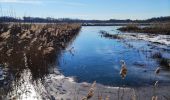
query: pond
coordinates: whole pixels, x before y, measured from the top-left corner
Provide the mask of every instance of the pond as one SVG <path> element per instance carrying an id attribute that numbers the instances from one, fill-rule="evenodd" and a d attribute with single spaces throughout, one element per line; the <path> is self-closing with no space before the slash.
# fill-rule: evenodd
<path id="1" fill-rule="evenodd" d="M 159 80 L 159 84 L 168 85 L 169 82 L 170 84 L 170 72 L 166 70 L 161 70 L 160 74 L 159 75 L 155 75 L 155 71 L 159 65 L 157 61 L 151 57 L 154 52 L 161 52 L 163 56 L 170 57 L 170 47 L 141 40 L 125 39 L 121 40 L 117 39 L 110 39 L 103 37 L 98 33 L 102 30 L 106 31 L 111 34 L 125 34 L 118 31 L 117 28 L 121 26 L 83 26 L 79 34 L 76 38 L 67 48 L 67 50 L 63 51 L 59 59 L 59 68 L 61 71 L 65 76 L 74 77 L 77 81 L 78 82 L 90 82 L 97 81 L 97 83 L 100 83 L 105 85 L 114 86 L 123 86 L 121 85 L 130 86 L 144 86 L 153 85 L 156 80 Z M 128 70 L 126 78 L 123 80 L 121 79 L 120 72 L 121 66 L 120 61 L 123 60 L 127 63 L 126 64 Z M 73 50 L 69 51 L 70 47 Z"/>

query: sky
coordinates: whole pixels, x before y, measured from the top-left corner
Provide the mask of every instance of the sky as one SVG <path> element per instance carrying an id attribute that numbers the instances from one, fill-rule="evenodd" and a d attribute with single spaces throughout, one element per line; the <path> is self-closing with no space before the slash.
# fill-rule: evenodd
<path id="1" fill-rule="evenodd" d="M 47 17 L 60 18 L 64 18 L 85 19 L 95 19 L 99 20 L 116 19 L 146 19 L 154 17 L 166 16 L 170 16 L 170 0 L 0 0 L 0 16 L 4 15 L 8 15 L 20 17 L 26 16 L 37 17 L 41 17 L 45 18 Z"/>

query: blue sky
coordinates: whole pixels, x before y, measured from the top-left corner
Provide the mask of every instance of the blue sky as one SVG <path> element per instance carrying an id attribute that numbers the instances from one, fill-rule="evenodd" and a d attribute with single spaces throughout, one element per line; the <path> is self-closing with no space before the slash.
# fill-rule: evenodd
<path id="1" fill-rule="evenodd" d="M 166 16 L 170 16 L 170 0 L 0 0 L 0 15 L 9 15 L 9 13 L 13 15 L 14 16 L 15 15 L 19 17 L 25 16 L 42 17 L 67 18 L 91 19 L 145 19 L 153 17 Z"/>

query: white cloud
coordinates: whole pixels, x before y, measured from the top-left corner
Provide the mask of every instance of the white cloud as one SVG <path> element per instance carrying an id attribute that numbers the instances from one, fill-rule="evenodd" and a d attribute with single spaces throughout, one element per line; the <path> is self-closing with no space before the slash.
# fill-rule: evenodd
<path id="1" fill-rule="evenodd" d="M 0 0 L 0 3 L 16 3 L 29 4 L 39 4 L 43 3 L 39 0 Z"/>
<path id="2" fill-rule="evenodd" d="M 49 0 L 46 1 L 44 0 L 45 1 L 41 0 L 0 0 L 0 3 L 14 3 L 27 4 L 37 4 L 50 3 L 56 3 L 68 6 L 84 6 L 86 5 L 82 3 L 69 1 L 69 3 L 67 0 L 67 2 L 63 0 L 64 1 L 60 0 L 54 0 L 56 1 L 52 0 L 47 1 Z"/>

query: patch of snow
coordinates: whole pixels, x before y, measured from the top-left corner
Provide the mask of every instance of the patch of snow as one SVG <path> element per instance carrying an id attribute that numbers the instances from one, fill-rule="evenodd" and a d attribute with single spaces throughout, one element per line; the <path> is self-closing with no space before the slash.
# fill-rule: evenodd
<path id="1" fill-rule="evenodd" d="M 29 69 L 25 70 L 24 70 L 18 83 L 16 87 L 15 85 L 15 81 L 13 84 L 15 87 L 14 91 L 13 91 L 9 94 L 9 98 L 11 96 L 13 98 L 15 98 L 19 100 L 41 100 L 41 96 L 39 95 L 35 89 L 35 87 L 30 80 L 31 76 L 32 77 L 31 73 Z"/>
<path id="2" fill-rule="evenodd" d="M 158 43 L 170 46 L 170 35 L 152 35 L 148 34 L 150 35 L 143 33 L 128 33 L 124 34 L 118 34 L 120 37 L 130 39 L 139 39 L 151 42 L 156 43 Z"/>

